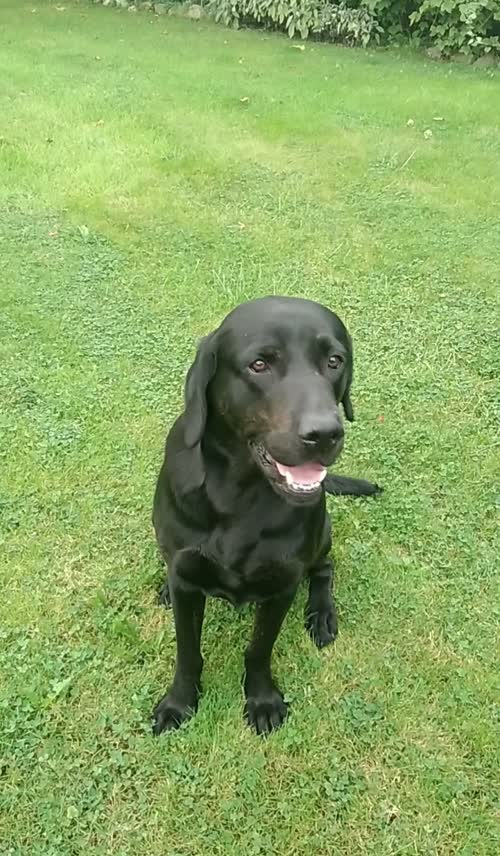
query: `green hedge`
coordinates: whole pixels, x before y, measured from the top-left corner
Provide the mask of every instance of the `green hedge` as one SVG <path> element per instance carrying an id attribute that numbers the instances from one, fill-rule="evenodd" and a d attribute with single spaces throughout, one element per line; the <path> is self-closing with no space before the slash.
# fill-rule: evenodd
<path id="1" fill-rule="evenodd" d="M 216 20 L 233 27 L 256 24 L 272 29 L 281 29 L 291 36 L 312 37 L 365 46 L 370 42 L 410 39 L 416 44 L 434 48 L 437 55 L 445 57 L 460 53 L 473 59 L 489 53 L 500 57 L 500 0 L 404 0 L 349 0 L 337 3 L 326 0 L 209 0 L 208 9 Z"/>
<path id="2" fill-rule="evenodd" d="M 461 57 L 485 65 L 500 62 L 500 0 L 341 0 L 337 2 L 333 0 L 199 0 L 199 4 L 178 0 L 92 0 L 103 5 L 127 8 L 131 11 L 148 10 L 160 14 L 182 14 L 197 20 L 207 13 L 226 26 L 260 26 L 284 31 L 291 37 L 312 38 L 364 47 L 370 43 L 411 41 L 415 45 L 428 48 L 430 53 L 437 58 Z"/>
<path id="3" fill-rule="evenodd" d="M 416 38 L 425 43 L 433 45 L 445 56 L 458 52 L 477 56 L 492 52 L 500 56 L 500 0 L 469 0 L 469 2 L 457 2 L 457 0 L 423 0 L 410 15 L 410 27 Z"/>
<path id="4" fill-rule="evenodd" d="M 322 0 L 209 0 L 208 9 L 216 20 L 233 27 L 255 23 L 271 29 L 280 29 L 286 31 L 290 37 L 299 36 L 304 40 L 310 36 L 347 44 L 366 46 L 378 31 L 378 27 L 375 14 L 364 6 L 357 8 L 350 7 L 343 3 L 333 3 Z"/>

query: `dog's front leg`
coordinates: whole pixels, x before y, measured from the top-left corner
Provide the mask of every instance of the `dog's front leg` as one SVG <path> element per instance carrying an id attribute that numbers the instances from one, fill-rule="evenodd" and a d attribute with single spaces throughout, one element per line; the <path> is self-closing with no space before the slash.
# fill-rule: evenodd
<path id="1" fill-rule="evenodd" d="M 283 622 L 295 595 L 295 591 L 289 594 L 271 599 L 257 605 L 253 637 L 245 653 L 245 680 L 244 685 L 246 698 L 245 715 L 248 722 L 259 734 L 268 733 L 281 725 L 287 715 L 287 706 L 279 689 L 273 679 L 271 669 L 271 659 L 273 647 Z"/>
<path id="2" fill-rule="evenodd" d="M 174 614 L 177 646 L 176 669 L 173 683 L 168 693 L 160 700 L 153 713 L 154 720 L 153 731 L 156 735 L 163 731 L 177 728 L 196 711 L 200 690 L 200 682 L 203 663 L 200 647 L 201 635 L 205 605 L 205 595 L 200 591 L 186 586 L 182 573 L 182 566 L 187 561 L 196 562 L 196 558 L 185 558 L 183 563 L 174 562 L 172 571 L 169 575 L 169 590 Z"/>
<path id="3" fill-rule="evenodd" d="M 305 612 L 305 626 L 317 647 L 321 648 L 333 642 L 337 635 L 337 617 L 335 601 L 333 593 L 333 564 L 327 556 L 323 561 L 310 570 L 309 595 Z"/>

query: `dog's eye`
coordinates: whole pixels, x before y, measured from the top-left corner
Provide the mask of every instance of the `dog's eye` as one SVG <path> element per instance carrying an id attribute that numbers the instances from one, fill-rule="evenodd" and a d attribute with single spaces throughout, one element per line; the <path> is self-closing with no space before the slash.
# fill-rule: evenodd
<path id="1" fill-rule="evenodd" d="M 333 369 L 337 369 L 341 366 L 343 361 L 341 356 L 336 355 L 332 355 L 329 357 L 328 364 L 329 368 Z"/>
<path id="2" fill-rule="evenodd" d="M 255 373 L 261 373 L 267 370 L 269 367 L 265 360 L 259 358 L 253 361 L 249 366 L 250 370 Z"/>

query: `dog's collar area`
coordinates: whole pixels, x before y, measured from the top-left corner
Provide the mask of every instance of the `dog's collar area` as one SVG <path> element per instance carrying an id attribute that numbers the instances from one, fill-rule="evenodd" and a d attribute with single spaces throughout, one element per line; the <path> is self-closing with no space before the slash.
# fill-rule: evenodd
<path id="1" fill-rule="evenodd" d="M 311 497 L 320 492 L 322 483 L 328 472 L 324 466 L 316 462 L 312 462 L 296 466 L 289 466 L 279 463 L 262 444 L 253 442 L 251 446 L 258 463 L 269 481 L 291 495 L 299 497 Z"/>

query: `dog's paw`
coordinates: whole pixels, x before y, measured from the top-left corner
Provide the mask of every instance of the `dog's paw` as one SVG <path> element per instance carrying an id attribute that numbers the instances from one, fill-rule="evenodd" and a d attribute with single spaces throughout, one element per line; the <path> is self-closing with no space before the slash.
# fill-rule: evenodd
<path id="1" fill-rule="evenodd" d="M 169 731 L 177 729 L 182 725 L 182 723 L 192 717 L 196 711 L 198 698 L 194 697 L 191 704 L 178 701 L 169 693 L 162 698 L 153 711 L 153 733 L 156 737 L 164 731 Z"/>
<path id="2" fill-rule="evenodd" d="M 160 590 L 158 598 L 158 603 L 168 609 L 171 607 L 171 599 L 169 586 L 168 579 L 165 580 Z"/>
<path id="3" fill-rule="evenodd" d="M 280 727 L 285 720 L 288 714 L 288 707 L 284 700 L 280 691 L 276 688 L 272 692 L 262 696 L 252 697 L 247 697 L 245 707 L 245 717 L 249 725 L 260 735 L 265 735 Z"/>
<path id="4" fill-rule="evenodd" d="M 320 649 L 334 642 L 338 632 L 336 611 L 335 606 L 332 604 L 327 607 L 316 611 L 306 611 L 305 627 L 316 646 Z"/>

